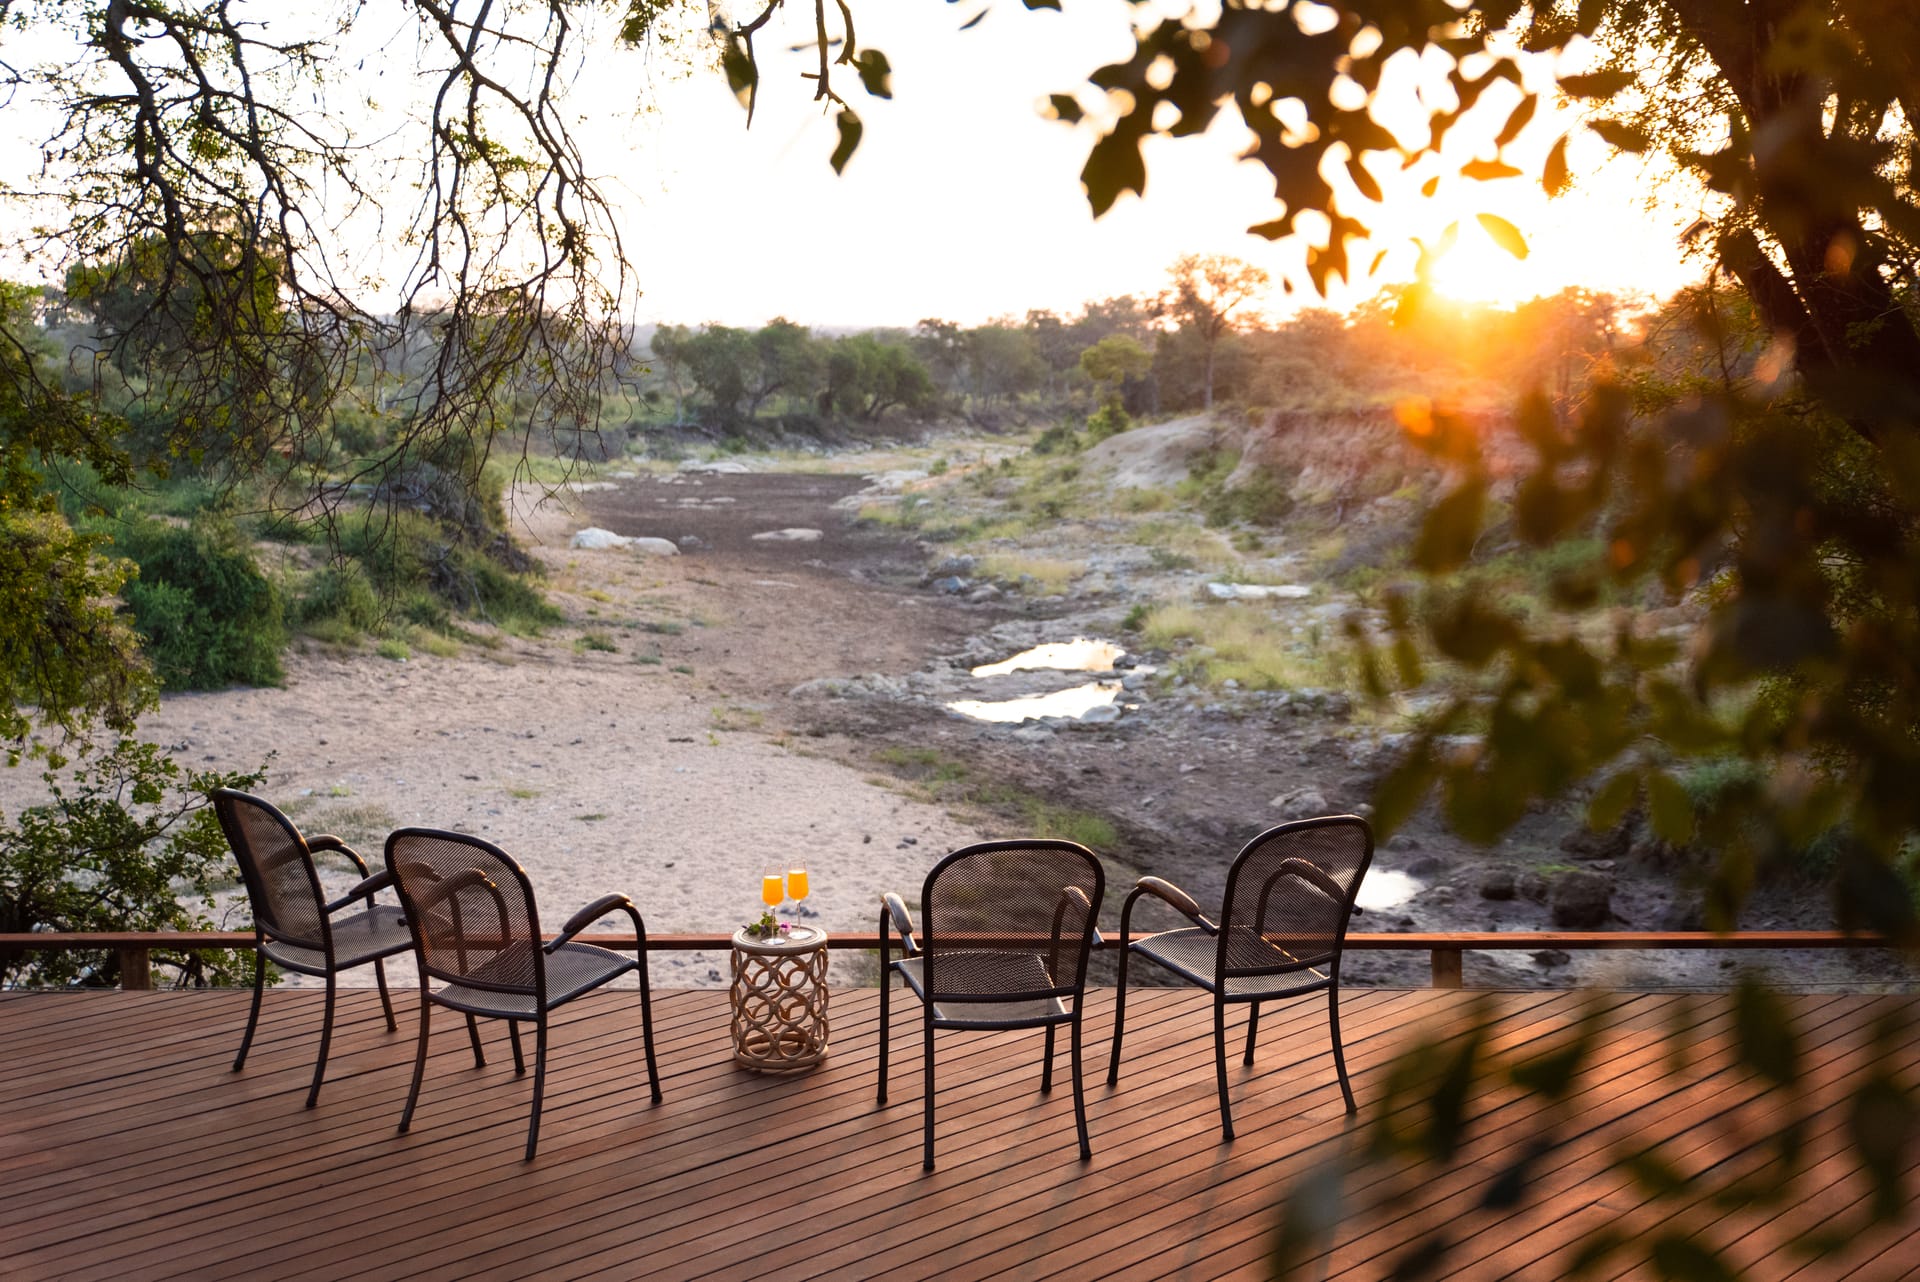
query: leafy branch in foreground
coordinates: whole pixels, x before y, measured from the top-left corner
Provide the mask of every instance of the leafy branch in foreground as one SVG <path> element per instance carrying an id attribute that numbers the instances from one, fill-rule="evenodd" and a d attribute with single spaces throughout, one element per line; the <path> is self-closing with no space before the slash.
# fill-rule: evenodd
<path id="1" fill-rule="evenodd" d="M 51 801 L 27 809 L 0 830 L 0 933 L 183 930 L 209 929 L 215 892 L 236 882 L 238 873 L 207 796 L 213 788 L 254 786 L 264 773 L 201 771 L 184 768 L 161 745 L 125 738 L 81 757 L 67 775 L 49 768 L 43 775 Z M 112 986 L 119 980 L 112 953 L 61 952 L 41 954 L 0 948 L 0 988 L 18 984 Z M 161 953 L 155 964 L 176 969 L 181 985 L 247 983 L 250 969 L 227 953 Z"/>

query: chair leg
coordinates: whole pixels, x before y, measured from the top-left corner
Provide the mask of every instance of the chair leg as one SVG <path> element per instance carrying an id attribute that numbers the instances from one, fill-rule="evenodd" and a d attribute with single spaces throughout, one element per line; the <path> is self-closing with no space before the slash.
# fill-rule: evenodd
<path id="1" fill-rule="evenodd" d="M 384 970 L 384 959 L 375 959 L 375 965 L 377 982 L 382 1005 L 389 1032 L 397 1031 L 397 1023 L 388 988 L 387 979 Z"/>
<path id="2" fill-rule="evenodd" d="M 890 988 L 891 975 L 884 966 L 880 978 L 877 1106 L 884 1106 L 887 1102 L 889 1038 Z"/>
<path id="3" fill-rule="evenodd" d="M 336 996 L 336 975 L 330 971 L 326 976 L 323 1024 L 317 1062 L 306 1105 L 310 1109 L 315 1107 L 322 1083 L 328 1055 L 334 1019 Z"/>
<path id="4" fill-rule="evenodd" d="M 245 1063 L 255 1032 L 261 1006 L 266 962 L 263 955 L 256 948 L 253 993 L 248 1021 L 241 1045 L 233 1065 L 233 1071 L 239 1072 Z"/>
<path id="5" fill-rule="evenodd" d="M 475 1063 L 476 1069 L 484 1068 L 486 1064 L 475 1016 L 470 1013 L 465 1016 Z"/>
<path id="6" fill-rule="evenodd" d="M 1056 1026 L 1049 1024 L 1045 1030 L 1045 1046 L 1043 1060 L 1043 1072 L 1040 1090 L 1042 1094 L 1050 1093 L 1052 1082 L 1052 1071 L 1055 1052 L 1055 1036 Z"/>
<path id="7" fill-rule="evenodd" d="M 514 1058 L 516 1076 L 524 1075 L 525 1067 L 520 1038 L 518 1031 L 518 1021 L 509 1019 L 508 1024 L 512 1049 Z"/>
<path id="8" fill-rule="evenodd" d="M 1338 1078 L 1345 1101 L 1347 1113 L 1351 1115 L 1357 1113 L 1357 1105 L 1350 1084 L 1345 1062 L 1339 1025 L 1338 1002 L 1338 989 L 1337 984 L 1329 989 L 1329 1012 L 1331 1040 Z"/>
<path id="9" fill-rule="evenodd" d="M 1124 1032 L 1127 984 L 1128 957 L 1130 950 L 1123 944 L 1120 951 L 1116 999 L 1114 1032 L 1107 1084 L 1109 1088 L 1116 1087 Z"/>
<path id="10" fill-rule="evenodd" d="M 639 983 L 641 998 L 643 1026 L 643 1040 L 652 1102 L 659 1103 L 663 1097 L 659 1081 L 651 1019 L 650 987 L 643 952 L 639 972 Z"/>
<path id="11" fill-rule="evenodd" d="M 1249 1066 L 1253 1064 L 1260 1009 L 1259 1003 L 1255 1002 L 1250 1004 L 1250 1010 L 1247 1033 L 1247 1041 L 1242 1064 Z"/>
<path id="12" fill-rule="evenodd" d="M 542 1011 L 537 1021 L 535 1081 L 525 1160 L 531 1162 L 535 1156 L 544 1095 L 544 1077 L 547 1053 L 547 1022 L 546 1013 Z"/>
<path id="13" fill-rule="evenodd" d="M 1216 995 L 1214 1006 L 1214 1034 L 1217 1083 L 1224 1139 L 1230 1140 L 1235 1138 L 1230 1113 L 1226 1064 L 1225 1003 Z"/>
<path id="14" fill-rule="evenodd" d="M 1083 1161 L 1091 1160 L 1091 1153 L 1082 1080 L 1082 1032 L 1079 999 L 1077 1001 L 1071 1028 L 1070 1047 L 1073 1094 L 1081 1157 Z M 1053 1029 L 1050 1025 L 1048 1029 L 1050 1040 Z"/>
<path id="15" fill-rule="evenodd" d="M 934 1170 L 934 1101 L 935 1079 L 934 1052 L 934 1029 L 932 1009 L 929 1003 L 924 1016 L 924 1114 L 923 1169 L 929 1171 Z"/>
<path id="16" fill-rule="evenodd" d="M 428 1048 L 431 1003 L 423 986 L 421 997 L 421 1019 L 414 1072 L 408 1097 L 399 1126 L 399 1132 L 404 1133 L 408 1131 L 422 1083 Z"/>

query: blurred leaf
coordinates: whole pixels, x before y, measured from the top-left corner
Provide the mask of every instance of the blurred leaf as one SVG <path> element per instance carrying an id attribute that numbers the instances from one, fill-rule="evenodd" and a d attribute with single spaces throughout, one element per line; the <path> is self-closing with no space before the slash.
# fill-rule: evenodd
<path id="1" fill-rule="evenodd" d="M 1875 1221 L 1892 1222 L 1901 1220 L 1908 1209 L 1903 1177 L 1911 1165 L 1917 1119 L 1913 1094 L 1901 1085 L 1883 1064 L 1867 1082 L 1853 1092 L 1848 1122 L 1853 1145 L 1873 1186 L 1872 1213 Z"/>
<path id="2" fill-rule="evenodd" d="M 1529 93 L 1524 95 L 1520 101 L 1509 114 L 1504 124 L 1495 139 L 1496 149 L 1502 149 L 1514 140 L 1531 120 L 1537 108 L 1537 97 L 1533 94 Z"/>
<path id="3" fill-rule="evenodd" d="M 1675 1230 L 1670 1230 L 1654 1240 L 1649 1259 L 1659 1277 L 1677 1282 L 1736 1282 L 1737 1274 L 1721 1258 L 1717 1251 Z"/>
<path id="4" fill-rule="evenodd" d="M 1789 1009 L 1779 993 L 1748 976 L 1742 979 L 1735 992 L 1735 1031 L 1739 1060 L 1776 1085 L 1792 1085 L 1798 1078 L 1800 1053 L 1798 1038 Z"/>
<path id="5" fill-rule="evenodd" d="M 1580 1244 L 1570 1263 L 1570 1268 L 1573 1276 L 1580 1277 L 1591 1273 L 1609 1260 L 1626 1241 L 1625 1235 L 1616 1229 L 1605 1227 L 1588 1234 Z"/>
<path id="6" fill-rule="evenodd" d="M 1528 257 L 1529 251 L 1526 241 L 1517 228 L 1508 220 L 1489 213 L 1480 213 L 1475 216 L 1491 238 L 1504 250 L 1516 259 L 1523 260 Z"/>
<path id="7" fill-rule="evenodd" d="M 1563 135 L 1552 147 L 1544 163 L 1541 180 L 1543 188 L 1548 196 L 1556 196 L 1566 187 L 1568 180 L 1567 153 L 1568 135 Z"/>
<path id="8" fill-rule="evenodd" d="M 1481 530 L 1486 498 L 1486 481 L 1476 476 L 1464 481 L 1436 502 L 1427 514 L 1411 553 L 1412 563 L 1430 574 L 1455 568 L 1465 563 Z"/>
<path id="9" fill-rule="evenodd" d="M 726 35 L 721 51 L 722 68 L 730 89 L 743 106 L 750 106 L 758 78 L 758 68 L 736 36 L 729 30 Z"/>
<path id="10" fill-rule="evenodd" d="M 886 55 L 878 49 L 868 47 L 860 52 L 852 61 L 864 88 L 869 94 L 880 99 L 892 98 L 890 83 L 891 67 Z"/>
<path id="11" fill-rule="evenodd" d="M 1425 799 L 1438 773 L 1436 764 L 1432 759 L 1432 745 L 1423 738 L 1415 742 L 1411 750 L 1376 784 L 1373 795 L 1374 813 L 1372 817 L 1375 829 L 1382 834 L 1389 834 L 1397 830 Z"/>
<path id="12" fill-rule="evenodd" d="M 830 157 L 830 164 L 836 173 L 842 172 L 859 144 L 863 131 L 863 127 L 857 115 L 849 109 L 842 109 L 835 115 L 839 138 L 838 144 Z"/>
<path id="13" fill-rule="evenodd" d="M 1371 201 L 1378 202 L 1384 199 L 1382 190 L 1378 182 L 1366 168 L 1357 155 L 1349 159 L 1346 168 L 1350 179 L 1362 196 Z"/>
<path id="14" fill-rule="evenodd" d="M 1694 832 L 1694 812 L 1692 800 L 1682 785 L 1663 771 L 1649 770 L 1645 776 L 1651 823 L 1656 834 L 1671 845 L 1683 846 L 1691 840 Z"/>
<path id="15" fill-rule="evenodd" d="M 1623 1164 L 1627 1173 L 1644 1192 L 1656 1199 L 1671 1198 L 1686 1190 L 1689 1185 L 1688 1177 L 1656 1149 L 1649 1148 L 1628 1157 Z"/>
<path id="16" fill-rule="evenodd" d="M 1061 11 L 1061 0 L 1023 0 L 1026 8 L 1031 11 L 1044 10 Z"/>
<path id="17" fill-rule="evenodd" d="M 1450 1235 L 1443 1230 L 1436 1230 L 1413 1245 L 1397 1257 L 1387 1275 L 1391 1282 L 1410 1282 L 1433 1275 L 1453 1249 L 1455 1244 Z"/>
<path id="18" fill-rule="evenodd" d="M 1623 70 L 1605 70 L 1597 72 L 1563 76 L 1557 81 L 1561 91 L 1574 98 L 1608 99 L 1632 85 L 1635 79 L 1633 73 Z"/>
<path id="19" fill-rule="evenodd" d="M 1588 121 L 1586 126 L 1609 144 L 1619 150 L 1637 154 L 1645 151 L 1649 144 L 1649 138 L 1643 130 L 1622 121 L 1602 118 Z"/>
<path id="20" fill-rule="evenodd" d="M 1084 119 L 1084 112 L 1077 100 L 1072 95 L 1055 93 L 1049 96 L 1048 100 L 1057 117 L 1062 121 L 1074 125 Z"/>
<path id="21" fill-rule="evenodd" d="M 1618 825 L 1638 792 L 1641 780 L 1638 773 L 1630 769 L 1621 769 L 1607 778 L 1596 791 L 1589 803 L 1586 819 L 1588 828 L 1597 833 L 1609 832 Z"/>
<path id="22" fill-rule="evenodd" d="M 1502 161 L 1476 159 L 1461 166 L 1459 171 L 1462 176 L 1477 181 L 1487 181 L 1520 176 L 1522 171 L 1515 167 Z"/>
<path id="23" fill-rule="evenodd" d="M 1420 189 L 1422 196 L 1430 198 L 1435 195 L 1440 185 L 1440 179 L 1437 175 L 1427 180 Z"/>
<path id="24" fill-rule="evenodd" d="M 1091 149 L 1081 175 L 1094 216 L 1099 217 L 1111 208 L 1120 195 L 1126 192 L 1142 193 L 1146 180 L 1145 166 L 1139 150 L 1138 132 L 1117 130 L 1098 140 Z"/>
<path id="25" fill-rule="evenodd" d="M 1533 1139 L 1525 1146 L 1519 1158 L 1500 1171 L 1488 1185 L 1480 1201 L 1480 1207 L 1489 1210 L 1504 1210 L 1520 1205 L 1532 1181 L 1533 1169 L 1541 1158 L 1553 1152 L 1555 1145 L 1544 1139 Z"/>
<path id="26" fill-rule="evenodd" d="M 1270 1271 L 1275 1278 L 1287 1278 L 1308 1267 L 1330 1245 L 1334 1232 L 1347 1218 L 1345 1187 L 1348 1169 L 1347 1161 L 1337 1157 L 1302 1173 L 1289 1188 L 1282 1204 L 1281 1216 L 1270 1255 Z"/>

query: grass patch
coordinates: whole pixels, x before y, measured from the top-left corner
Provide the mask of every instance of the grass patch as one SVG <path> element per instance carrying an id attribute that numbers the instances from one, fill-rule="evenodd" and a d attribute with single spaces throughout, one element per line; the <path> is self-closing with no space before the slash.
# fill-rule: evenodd
<path id="1" fill-rule="evenodd" d="M 765 715 L 761 709 L 724 705 L 711 709 L 710 716 L 715 729 L 727 731 L 735 731 L 758 728 L 764 723 Z"/>
<path id="2" fill-rule="evenodd" d="M 1022 592 L 1029 595 L 1056 596 L 1066 594 L 1073 580 L 1084 570 L 1081 563 L 1067 560 L 1006 554 L 991 554 L 981 560 L 981 569 L 988 577 L 1016 582 Z"/>
<path id="3" fill-rule="evenodd" d="M 541 790 L 537 788 L 522 786 L 509 786 L 506 790 L 507 795 L 512 799 L 521 800 L 528 800 L 536 798 L 542 795 Z"/>
<path id="4" fill-rule="evenodd" d="M 379 657 L 398 662 L 404 662 L 411 658 L 411 649 L 405 642 L 395 638 L 384 638 L 375 645 L 375 652 Z"/>
<path id="5" fill-rule="evenodd" d="M 597 822 L 605 820 L 608 816 L 604 813 L 597 813 L 591 813 L 581 814 L 573 816 L 576 821 L 583 822 Z"/>
<path id="6" fill-rule="evenodd" d="M 684 675 L 694 675 L 694 667 L 684 664 L 680 664 L 672 666 L 669 670 L 674 673 Z"/>
<path id="7" fill-rule="evenodd" d="M 575 652 L 590 652 L 617 653 L 618 648 L 614 642 L 603 633 L 589 632 L 576 639 L 574 643 Z"/>
<path id="8" fill-rule="evenodd" d="M 1140 634 L 1147 645 L 1159 649 L 1183 650 L 1172 670 L 1204 685 L 1217 686 L 1231 679 L 1244 689 L 1283 690 L 1306 686 L 1342 685 L 1335 657 L 1320 650 L 1311 638 L 1305 645 L 1295 641 L 1286 627 L 1258 608 L 1235 604 L 1208 606 L 1175 603 L 1153 607 L 1141 623 Z"/>

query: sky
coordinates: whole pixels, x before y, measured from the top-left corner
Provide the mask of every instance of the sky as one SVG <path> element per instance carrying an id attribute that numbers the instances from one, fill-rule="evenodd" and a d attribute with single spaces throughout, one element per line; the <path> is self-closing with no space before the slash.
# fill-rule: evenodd
<path id="1" fill-rule="evenodd" d="M 778 315 L 822 329 L 910 326 L 930 316 L 971 324 L 1040 307 L 1071 316 L 1088 300 L 1159 291 L 1173 259 L 1188 253 L 1232 254 L 1269 270 L 1277 285 L 1262 307 L 1274 319 L 1320 299 L 1279 289 L 1281 279 L 1305 284 L 1300 247 L 1268 242 L 1244 230 L 1276 213 L 1265 169 L 1235 160 L 1248 135 L 1229 109 L 1201 139 L 1148 141 L 1148 191 L 1093 220 L 1077 179 L 1093 133 L 1042 118 L 1047 93 L 1082 91 L 1089 71 L 1132 54 L 1126 0 L 1068 0 L 1064 12 L 1029 12 L 1016 0 L 863 0 L 855 6 L 862 45 L 884 49 L 894 69 L 892 101 L 867 100 L 847 67 L 841 87 L 866 121 L 865 140 L 842 176 L 828 166 L 836 129 L 800 76 L 814 57 L 785 49 L 811 36 L 811 5 L 794 3 L 758 41 L 765 78 L 753 127 L 718 73 L 668 55 L 613 50 L 609 29 L 592 33 L 570 98 L 582 151 L 612 204 L 641 295 L 633 303 L 635 321 L 757 326 Z M 1393 199 L 1370 218 L 1379 238 L 1354 261 L 1388 250 L 1378 278 L 1338 290 L 1326 302 L 1340 310 L 1413 273 L 1415 236 L 1430 242 L 1454 219 L 1464 231 L 1434 275 L 1440 290 L 1465 300 L 1508 304 L 1573 285 L 1658 295 L 1694 277 L 1678 253 L 1678 230 L 1695 216 L 1682 208 L 1649 214 L 1639 196 L 1651 180 L 1634 160 L 1602 163 L 1607 150 L 1592 135 L 1577 135 L 1570 155 L 1578 189 L 1550 203 L 1531 179 L 1447 186 L 1432 203 L 1416 199 L 1424 170 L 1407 176 L 1375 170 Z M 415 44 L 368 22 L 345 52 L 393 103 L 426 81 L 408 61 Z M 0 159 L 17 173 L 35 161 L 44 123 L 16 107 L 0 137 Z M 1563 111 L 1543 110 L 1507 157 L 1531 170 L 1572 120 Z M 1482 210 L 1506 217 L 1526 233 L 1533 252 L 1520 264 L 1493 245 L 1472 218 Z M 1463 125 L 1449 143 L 1472 149 L 1476 133 Z M 985 18 L 967 32 L 958 28 L 985 7 Z"/>
<path id="2" fill-rule="evenodd" d="M 655 84 L 656 111 L 589 124 L 595 154 L 615 157 L 626 242 L 640 272 L 642 320 L 759 324 L 777 315 L 819 326 L 910 325 L 930 315 L 971 323 L 1041 307 L 1072 315 L 1087 300 L 1160 290 L 1169 264 L 1183 253 L 1229 253 L 1304 284 L 1300 251 L 1252 236 L 1244 229 L 1275 214 L 1266 170 L 1235 160 L 1248 135 L 1229 110 L 1202 139 L 1150 141 L 1146 197 L 1126 197 L 1101 220 L 1092 218 L 1077 178 L 1093 134 L 1041 118 L 1044 96 L 1081 88 L 1092 69 L 1132 54 L 1122 0 L 1081 0 L 1057 14 L 999 0 L 972 31 L 956 30 L 980 5 L 871 0 L 857 10 L 863 44 L 883 48 L 895 68 L 893 101 L 871 103 L 850 95 L 867 126 L 864 142 L 841 177 L 826 165 L 836 134 L 799 75 L 812 55 L 771 60 L 752 129 L 717 73 Z M 1636 160 L 1602 163 L 1606 148 L 1586 134 L 1571 149 L 1578 190 L 1550 203 L 1532 179 L 1465 185 L 1416 210 L 1419 176 L 1402 183 L 1403 199 L 1373 221 L 1389 254 L 1377 281 L 1338 291 L 1330 302 L 1342 308 L 1414 273 L 1413 235 L 1432 242 L 1450 220 L 1466 222 L 1457 248 L 1440 263 L 1435 284 L 1463 300 L 1510 303 L 1572 285 L 1663 294 L 1695 277 L 1679 256 L 1678 233 L 1694 213 L 1648 214 L 1639 198 L 1647 180 Z M 1508 155 L 1532 171 L 1572 117 L 1545 110 Z M 1482 210 L 1504 215 L 1527 233 L 1532 253 L 1520 264 L 1493 245 L 1471 216 Z M 1275 317 L 1320 300 L 1275 291 L 1266 307 Z M 791 44 L 809 28 L 792 24 L 785 39 L 759 41 L 762 51 Z"/>

